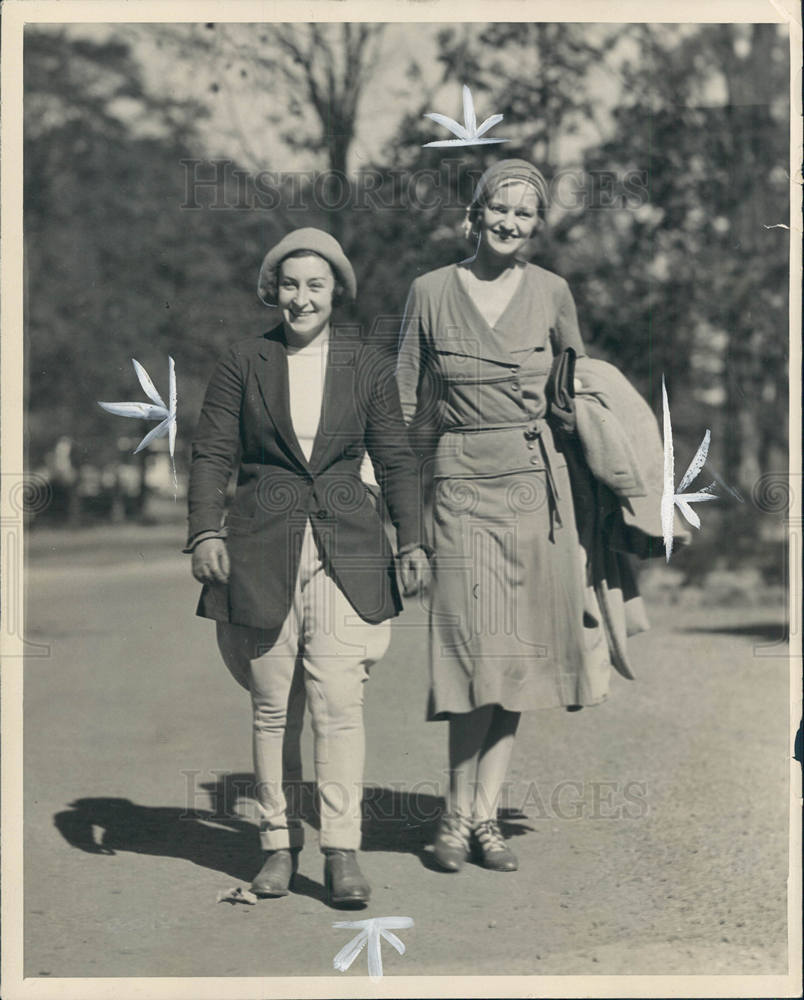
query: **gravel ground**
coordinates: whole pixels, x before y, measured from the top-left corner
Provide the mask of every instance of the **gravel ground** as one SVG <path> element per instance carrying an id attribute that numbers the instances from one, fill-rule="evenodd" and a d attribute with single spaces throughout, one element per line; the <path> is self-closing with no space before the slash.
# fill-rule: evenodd
<path id="1" fill-rule="evenodd" d="M 788 751 L 788 663 L 783 645 L 769 646 L 781 633 L 781 615 L 772 609 L 649 607 L 654 629 L 632 641 L 637 682 L 614 677 L 609 702 L 577 713 L 545 710 L 522 717 L 502 824 L 522 862 L 519 873 L 494 874 L 471 864 L 455 876 L 433 871 L 426 850 L 444 783 L 446 727 L 423 721 L 426 689 L 425 627 L 422 609 L 411 605 L 395 623 L 391 652 L 373 671 L 366 706 L 368 748 L 364 868 L 375 890 L 368 910 L 344 914 L 325 905 L 313 814 L 294 894 L 252 906 L 216 903 L 217 892 L 248 883 L 261 862 L 246 789 L 251 776 L 248 702 L 218 659 L 212 623 L 193 617 L 197 593 L 176 528 L 158 531 L 31 535 L 28 605 L 28 639 L 50 644 L 50 656 L 28 662 L 25 681 L 25 976 L 332 976 L 332 956 L 349 938 L 332 921 L 391 915 L 410 915 L 416 924 L 400 934 L 408 949 L 404 957 L 384 947 L 385 975 L 784 974 L 787 970 L 786 922 Z M 365 976 L 365 956 L 359 957 L 347 976 Z"/>

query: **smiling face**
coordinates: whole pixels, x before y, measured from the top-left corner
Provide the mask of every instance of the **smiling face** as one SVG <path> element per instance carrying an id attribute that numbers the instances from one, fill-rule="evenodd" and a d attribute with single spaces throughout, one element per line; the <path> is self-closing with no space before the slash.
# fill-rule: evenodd
<path id="1" fill-rule="evenodd" d="M 313 253 L 302 256 L 293 256 L 286 258 L 280 263 L 278 279 L 278 304 L 281 311 L 288 339 L 298 345 L 308 344 L 328 327 L 332 311 L 335 280 L 330 263 L 318 255 Z"/>
<path id="2" fill-rule="evenodd" d="M 513 257 L 525 244 L 537 228 L 538 218 L 539 198 L 533 186 L 522 181 L 514 181 L 500 185 L 482 208 L 479 221 L 482 248 L 496 256 L 506 258 Z"/>

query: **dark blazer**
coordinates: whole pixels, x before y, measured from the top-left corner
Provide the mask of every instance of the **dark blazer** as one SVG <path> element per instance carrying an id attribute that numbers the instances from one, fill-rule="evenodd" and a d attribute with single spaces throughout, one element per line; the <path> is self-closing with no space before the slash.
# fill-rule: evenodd
<path id="1" fill-rule="evenodd" d="M 208 387 L 193 442 L 189 494 L 189 538 L 221 526 L 225 495 L 233 464 L 240 453 L 236 492 L 226 523 L 230 571 L 228 585 L 205 585 L 198 607 L 199 616 L 267 629 L 281 625 L 289 610 L 297 577 L 303 533 L 310 518 L 321 557 L 361 619 L 376 624 L 402 610 L 392 550 L 374 497 L 360 479 L 359 468 L 367 448 L 401 547 L 420 541 L 419 495 L 417 464 L 408 442 L 394 375 L 394 357 L 378 345 L 335 330 L 331 336 L 320 423 L 309 463 L 305 458 L 291 425 L 287 353 L 282 324 L 264 335 L 234 344 L 220 359 Z"/>

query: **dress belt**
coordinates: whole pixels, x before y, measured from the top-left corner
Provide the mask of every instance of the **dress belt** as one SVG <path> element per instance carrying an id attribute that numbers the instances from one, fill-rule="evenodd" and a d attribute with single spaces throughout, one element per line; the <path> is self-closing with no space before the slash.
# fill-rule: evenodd
<path id="1" fill-rule="evenodd" d="M 543 429 L 547 426 L 546 421 L 542 418 L 538 418 L 532 417 L 531 419 L 496 423 L 470 424 L 455 424 L 447 425 L 442 428 L 442 432 L 453 432 L 466 433 L 518 428 L 531 428 L 538 429 L 538 434 L 541 434 Z"/>
<path id="2" fill-rule="evenodd" d="M 553 527 L 553 519 L 561 527 L 562 522 L 558 507 L 560 496 L 550 462 L 549 454 L 543 439 L 543 432 L 549 426 L 544 418 L 532 418 L 525 421 L 477 424 L 455 424 L 444 427 L 442 432 L 471 433 L 496 430 L 523 428 L 523 435 L 526 440 L 531 441 L 538 439 L 544 463 L 548 487 L 550 511 L 550 530 L 552 539 Z"/>

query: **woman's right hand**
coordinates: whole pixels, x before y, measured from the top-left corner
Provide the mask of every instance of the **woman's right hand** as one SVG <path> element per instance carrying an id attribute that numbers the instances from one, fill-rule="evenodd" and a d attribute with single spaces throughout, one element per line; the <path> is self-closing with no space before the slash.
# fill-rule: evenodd
<path id="1" fill-rule="evenodd" d="M 216 583 L 227 583 L 229 576 L 230 564 L 228 555 L 224 541 L 219 538 L 210 538 L 199 543 L 192 552 L 192 574 L 200 582 L 205 584 Z"/>

